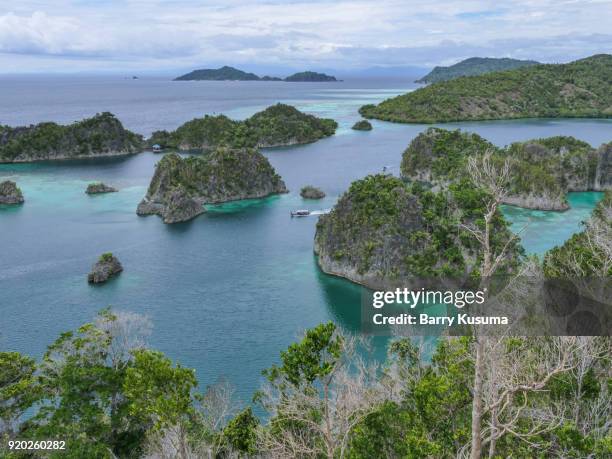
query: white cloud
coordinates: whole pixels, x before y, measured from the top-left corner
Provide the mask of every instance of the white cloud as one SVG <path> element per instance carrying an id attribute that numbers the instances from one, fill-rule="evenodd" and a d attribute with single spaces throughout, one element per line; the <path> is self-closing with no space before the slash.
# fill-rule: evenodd
<path id="1" fill-rule="evenodd" d="M 322 1 L 195 1 L 94 0 L 43 2 L 32 0 L 23 0 L 12 6 L 0 6 L 0 62 L 5 71 L 48 69 L 61 62 L 67 70 L 94 68 L 110 65 L 123 69 L 138 68 L 147 69 L 242 63 L 283 64 L 296 67 L 366 67 L 372 65 L 435 65 L 475 54 L 534 58 L 547 61 L 568 60 L 597 52 L 610 52 L 612 43 L 607 27 L 612 21 L 612 2 L 605 0 L 577 1 L 543 0 L 512 0 L 495 4 L 484 0 L 439 0 L 435 2 L 384 0 L 375 2 L 358 0 Z"/>

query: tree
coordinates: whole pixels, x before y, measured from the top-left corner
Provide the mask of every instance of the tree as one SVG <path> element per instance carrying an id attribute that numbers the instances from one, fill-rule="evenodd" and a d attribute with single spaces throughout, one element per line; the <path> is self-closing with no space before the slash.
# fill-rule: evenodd
<path id="1" fill-rule="evenodd" d="M 31 406 L 35 400 L 34 385 L 35 379 L 34 375 L 36 367 L 33 359 L 22 355 L 16 352 L 0 352 L 0 439 L 4 440 L 4 437 L 12 438 L 15 432 L 15 428 L 24 412 Z"/>
<path id="2" fill-rule="evenodd" d="M 322 456 L 344 458 L 351 431 L 380 401 L 382 392 L 376 383 L 376 367 L 366 365 L 357 355 L 355 339 L 340 333 L 331 322 L 306 331 L 304 338 L 281 353 L 282 365 L 273 367 L 263 372 L 269 383 L 259 395 L 258 399 L 271 416 L 269 427 L 260 431 L 262 449 L 273 457 Z"/>

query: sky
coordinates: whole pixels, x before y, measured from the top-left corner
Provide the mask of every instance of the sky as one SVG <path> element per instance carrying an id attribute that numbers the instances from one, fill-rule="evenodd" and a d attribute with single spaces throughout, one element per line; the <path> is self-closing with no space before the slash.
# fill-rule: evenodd
<path id="1" fill-rule="evenodd" d="M 278 74 L 289 69 L 306 70 L 338 69 L 348 72 L 380 67 L 430 67 L 450 64 L 472 56 L 533 59 L 545 62 L 566 62 L 598 53 L 612 53 L 612 0 L 435 0 L 431 1 L 361 0 L 258 1 L 204 0 L 147 1 L 143 0 L 0 0 L 0 73 L 97 72 L 166 72 L 231 65 L 247 70 Z"/>

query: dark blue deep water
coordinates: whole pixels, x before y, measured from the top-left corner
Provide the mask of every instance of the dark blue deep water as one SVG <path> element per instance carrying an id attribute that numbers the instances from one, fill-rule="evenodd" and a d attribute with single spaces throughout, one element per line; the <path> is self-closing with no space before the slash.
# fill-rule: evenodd
<path id="1" fill-rule="evenodd" d="M 189 223 L 167 226 L 158 217 L 138 218 L 134 210 L 145 192 L 158 156 L 148 153 L 126 158 L 0 166 L 0 179 L 15 179 L 25 194 L 26 204 L 16 208 L 0 207 L 0 349 L 16 350 L 39 357 L 59 333 L 91 320 L 105 306 L 148 314 L 154 325 L 151 344 L 184 365 L 195 368 L 202 385 L 224 376 L 235 384 L 242 399 L 247 401 L 260 382 L 260 370 L 278 361 L 278 354 L 306 328 L 330 319 L 353 331 L 359 327 L 360 289 L 346 281 L 320 274 L 311 250 L 317 216 L 291 220 L 289 210 L 297 208 L 325 209 L 331 207 L 352 181 L 388 166 L 396 173 L 404 149 L 424 125 L 397 125 L 375 121 L 373 132 L 354 132 L 349 128 L 358 118 L 358 106 L 375 102 L 415 87 L 409 81 L 359 80 L 336 83 L 230 82 L 173 82 L 162 79 L 127 80 L 109 77 L 0 78 L 0 124 L 19 125 L 47 120 L 70 122 L 105 110 L 115 113 L 128 128 L 146 135 L 157 129 L 172 129 L 191 118 L 208 113 L 223 113 L 240 119 L 281 100 L 305 111 L 338 120 L 341 126 L 336 136 L 305 146 L 264 151 L 292 192 L 279 197 L 217 206 Z M 446 126 L 472 130 L 500 145 L 536 137 L 569 134 L 595 145 L 612 140 L 612 122 L 596 120 L 527 120 L 523 121 L 454 124 Z M 599 197 L 595 192 L 570 194 L 571 209 L 565 213 L 528 211 L 509 207 L 505 212 L 517 227 L 530 220 L 523 242 L 529 252 L 540 254 L 567 239 L 588 215 Z M 85 277 L 96 257 L 109 250 L 117 255 L 125 267 L 124 273 L 104 286 L 91 287 Z M 92 197 L 83 194 L 88 181 L 101 180 L 119 188 L 121 192 Z M 298 191 L 305 184 L 320 186 L 329 195 L 321 202 L 304 202 Z"/>

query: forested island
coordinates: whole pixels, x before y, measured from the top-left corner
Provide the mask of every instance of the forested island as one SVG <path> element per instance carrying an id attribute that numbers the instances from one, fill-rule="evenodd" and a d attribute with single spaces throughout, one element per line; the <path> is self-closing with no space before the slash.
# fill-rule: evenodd
<path id="1" fill-rule="evenodd" d="M 224 66 L 217 69 L 204 69 L 194 70 L 188 73 L 175 78 L 174 81 L 276 81 L 299 82 L 333 82 L 337 81 L 335 77 L 322 73 L 310 71 L 299 72 L 291 75 L 283 79 L 278 77 L 265 76 L 261 77 L 253 73 L 247 72 L 228 66 Z"/>
<path id="2" fill-rule="evenodd" d="M 401 165 L 401 177 L 438 189 L 446 187 L 451 183 L 458 183 L 469 175 L 467 169 L 469 159 L 480 157 L 488 152 L 498 168 L 508 157 L 511 161 L 512 173 L 504 203 L 532 209 L 549 210 L 564 210 L 568 208 L 566 193 L 572 191 L 602 191 L 612 188 L 612 143 L 605 144 L 596 149 L 584 142 L 571 137 L 560 136 L 514 143 L 505 148 L 499 148 L 476 134 L 457 130 L 452 131 L 438 128 L 429 128 L 414 139 L 403 155 Z"/>
<path id="3" fill-rule="evenodd" d="M 21 204 L 25 201 L 21 190 L 14 181 L 7 180 L 0 182 L 0 204 L 9 205 Z"/>
<path id="4" fill-rule="evenodd" d="M 348 191 L 342 195 L 330 213 L 320 217 L 317 225 L 314 246 L 319 265 L 324 272 L 343 277 L 372 289 L 390 289 L 410 285 L 411 279 L 445 276 L 466 280 L 477 266 L 477 246 L 459 230 L 459 225 L 469 223 L 482 216 L 485 211 L 482 201 L 484 192 L 465 181 L 436 192 L 428 190 L 418 184 L 409 185 L 397 177 L 380 174 L 370 176 L 352 183 Z M 494 220 L 495 245 L 505 245 L 511 238 L 508 223 L 498 211 Z M 507 264 L 509 269 L 520 257 L 522 250 L 518 244 L 512 244 L 508 255 Z"/>
<path id="5" fill-rule="evenodd" d="M 581 118 L 612 117 L 612 83 L 610 79 L 612 72 L 612 55 L 600 54 L 566 64 L 541 64 L 506 71 L 439 82 L 403 95 L 386 100 L 377 105 L 364 105 L 359 111 L 364 117 L 403 123 L 423 123 L 528 118 L 542 117 L 547 118 L 567 117 Z"/>
<path id="6" fill-rule="evenodd" d="M 125 129 L 119 120 L 112 113 L 104 112 L 87 119 L 67 125 L 61 125 L 51 122 L 45 122 L 30 126 L 18 127 L 0 126 L 0 163 L 20 162 L 101 157 L 133 154 L 141 152 L 144 145 L 142 136 Z"/>
<path id="7" fill-rule="evenodd" d="M 334 134 L 338 125 L 333 119 L 325 119 L 302 113 L 294 107 L 279 103 L 259 112 L 243 121 L 232 120 L 224 115 L 211 116 L 207 115 L 203 118 L 197 118 L 182 125 L 174 131 L 156 131 L 148 141 L 149 145 L 157 144 L 165 148 L 186 151 L 207 151 L 220 146 L 239 148 L 251 147 L 255 148 L 285 146 L 309 143 Z"/>
<path id="8" fill-rule="evenodd" d="M 453 79 L 465 76 L 472 76 L 530 66 L 539 64 L 539 62 L 531 60 L 522 60 L 507 58 L 489 58 L 473 57 L 461 61 L 451 66 L 437 66 L 429 73 L 423 77 L 415 81 L 417 83 L 434 83 Z"/>
<path id="9" fill-rule="evenodd" d="M 205 211 L 203 204 L 214 204 L 243 199 L 262 198 L 270 195 L 288 192 L 283 181 L 270 164 L 266 157 L 256 150 L 247 148 L 238 149 L 218 148 L 200 156 L 194 156 L 183 159 L 175 153 L 165 155 L 157 165 L 146 195 L 137 208 L 138 215 L 160 215 L 165 223 L 175 223 L 189 220 Z"/>

